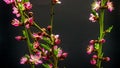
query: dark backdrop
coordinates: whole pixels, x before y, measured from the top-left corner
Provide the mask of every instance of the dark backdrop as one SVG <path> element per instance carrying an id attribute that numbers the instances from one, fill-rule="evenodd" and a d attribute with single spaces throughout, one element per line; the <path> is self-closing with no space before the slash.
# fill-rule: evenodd
<path id="1" fill-rule="evenodd" d="M 61 0 L 62 2 L 62 4 L 60 5 L 56 5 L 55 10 L 55 16 L 54 25 L 54 29 L 53 29 L 55 34 L 60 34 L 60 36 L 62 40 L 62 44 L 60 45 L 65 51 L 69 53 L 68 57 L 63 61 L 60 61 L 60 68 L 63 68 L 64 65 L 67 68 L 92 68 L 92 65 L 90 65 L 89 60 L 90 60 L 90 56 L 86 54 L 86 50 L 88 43 L 90 39 L 97 39 L 99 31 L 99 27 L 98 23 L 92 23 L 88 20 L 90 12 L 90 4 L 91 4 L 93 0 Z M 7 5 L 1 0 L 0 1 L 0 68 L 29 68 L 29 65 L 20 65 L 19 62 L 20 58 L 26 53 L 27 53 L 27 48 L 25 43 L 23 42 L 19 42 L 14 39 L 14 36 L 22 34 L 20 28 L 16 28 L 12 26 L 11 25 L 10 23 L 11 21 L 15 16 L 10 13 L 12 13 L 11 6 Z M 105 56 L 109 56 L 111 57 L 111 61 L 103 64 L 104 68 L 120 68 L 119 58 L 120 56 L 120 47 L 119 43 L 120 35 L 120 0 L 113 0 L 114 5 L 115 9 L 112 13 L 110 13 L 107 11 L 106 10 L 105 19 L 105 24 L 106 24 L 105 28 L 110 27 L 108 26 L 113 25 L 114 27 L 110 34 L 107 34 L 106 38 L 107 42 L 105 43 L 104 50 Z M 31 1 L 33 5 L 33 9 L 32 11 L 34 12 L 35 20 L 38 22 L 44 27 L 48 25 L 50 20 L 49 17 L 49 1 L 47 0 L 31 0 Z"/>

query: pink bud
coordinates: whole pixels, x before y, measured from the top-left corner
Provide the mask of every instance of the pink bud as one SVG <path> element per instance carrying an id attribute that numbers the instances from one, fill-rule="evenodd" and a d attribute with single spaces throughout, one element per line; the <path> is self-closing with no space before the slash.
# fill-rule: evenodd
<path id="1" fill-rule="evenodd" d="M 105 61 L 110 61 L 110 57 L 106 57 L 102 59 Z"/>
<path id="2" fill-rule="evenodd" d="M 94 45 L 95 41 L 94 40 L 90 40 L 89 44 L 90 42 L 90 45 Z"/>
<path id="3" fill-rule="evenodd" d="M 61 43 L 61 40 L 60 39 L 56 39 L 55 41 L 55 45 L 57 45 Z"/>
<path id="4" fill-rule="evenodd" d="M 100 42 L 101 43 L 105 43 L 107 41 L 105 39 L 101 39 Z"/>
<path id="5" fill-rule="evenodd" d="M 19 41 L 23 39 L 23 37 L 21 36 L 16 36 L 15 39 Z"/>
<path id="6" fill-rule="evenodd" d="M 96 61 L 97 60 L 94 59 L 90 60 L 90 63 L 93 65 L 97 64 L 96 63 Z"/>
<path id="7" fill-rule="evenodd" d="M 33 43 L 33 46 L 35 49 L 39 47 L 39 42 L 37 41 Z"/>
<path id="8" fill-rule="evenodd" d="M 93 55 L 93 58 L 97 59 L 99 57 L 97 55 Z"/>
<path id="9" fill-rule="evenodd" d="M 30 10 L 32 8 L 32 4 L 29 2 L 25 2 L 27 3 L 24 3 L 25 8 L 28 10 Z"/>

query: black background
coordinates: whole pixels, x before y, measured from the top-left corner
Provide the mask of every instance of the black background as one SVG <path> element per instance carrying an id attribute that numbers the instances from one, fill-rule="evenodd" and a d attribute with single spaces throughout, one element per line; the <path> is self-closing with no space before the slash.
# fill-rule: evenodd
<path id="1" fill-rule="evenodd" d="M 62 4 L 60 5 L 56 5 L 55 9 L 54 28 L 53 30 L 55 34 L 60 34 L 60 36 L 62 40 L 62 42 L 60 46 L 61 47 L 67 52 L 69 53 L 68 57 L 63 61 L 60 61 L 60 68 L 63 68 L 64 65 L 67 68 L 93 68 L 93 66 L 89 63 L 90 57 L 90 56 L 86 54 L 86 49 L 90 39 L 97 39 L 99 32 L 99 24 L 97 23 L 92 23 L 88 20 L 90 12 L 91 6 L 90 6 L 93 1 L 94 0 L 61 0 L 62 2 Z M 2 0 L 0 0 L 0 68 L 30 68 L 29 65 L 21 65 L 19 62 L 20 58 L 26 53 L 27 53 L 27 48 L 25 42 L 19 42 L 14 39 L 15 36 L 20 35 L 21 35 L 21 30 L 22 29 L 13 27 L 10 23 L 13 18 L 16 17 L 12 14 L 12 10 L 10 5 L 6 5 Z M 106 11 L 105 14 L 105 26 L 106 30 L 109 26 L 113 25 L 114 27 L 110 34 L 107 34 L 106 37 L 105 36 L 107 42 L 105 43 L 104 48 L 104 54 L 105 56 L 109 56 L 111 57 L 111 61 L 106 63 L 106 62 L 103 63 L 103 67 L 106 68 L 120 68 L 120 61 L 119 63 L 120 57 L 120 47 L 119 43 L 120 35 L 120 0 L 113 0 L 113 2 L 115 9 L 113 12 Z M 33 8 L 34 16 L 36 21 L 39 22 L 40 26 L 45 27 L 49 24 L 50 19 L 49 18 L 49 1 L 47 0 L 31 0 L 32 5 L 33 3 Z"/>

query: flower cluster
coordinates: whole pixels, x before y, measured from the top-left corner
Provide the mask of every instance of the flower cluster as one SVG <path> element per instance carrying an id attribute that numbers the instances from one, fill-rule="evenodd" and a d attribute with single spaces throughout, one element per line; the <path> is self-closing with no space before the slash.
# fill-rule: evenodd
<path id="1" fill-rule="evenodd" d="M 98 13 L 99 9 L 107 9 L 111 12 L 112 12 L 114 8 L 113 7 L 112 1 L 111 3 L 110 0 L 105 0 L 107 1 L 104 6 L 103 4 L 102 6 L 101 1 L 102 0 L 95 0 L 92 5 L 92 14 L 91 12 L 89 20 L 93 22 L 97 22 L 95 21 L 99 20 L 99 14 Z"/>
<path id="2" fill-rule="evenodd" d="M 27 42 L 28 46 L 29 50 L 28 48 L 30 54 L 27 54 L 21 58 L 20 63 L 23 64 L 29 64 L 36 65 L 41 64 L 46 68 L 54 68 L 59 67 L 54 65 L 57 65 L 59 59 L 60 60 L 64 60 L 67 56 L 68 54 L 61 49 L 61 48 L 57 46 L 60 45 L 61 41 L 59 35 L 54 35 L 56 34 L 51 33 L 52 27 L 52 25 L 50 25 L 44 28 L 42 28 L 36 24 L 35 20 L 34 22 L 33 12 L 30 12 L 28 11 L 32 9 L 32 4 L 28 1 L 30 0 L 5 0 L 3 1 L 7 4 L 12 4 L 13 13 L 12 11 L 12 13 L 16 15 L 16 18 L 13 19 L 11 24 L 16 27 L 24 27 L 24 29 L 22 31 L 23 35 L 21 37 L 20 35 L 15 37 L 16 40 L 21 41 L 23 40 Z M 62 3 L 58 0 L 50 0 L 52 1 L 52 5 L 58 4 Z M 37 31 L 34 31 L 34 27 L 36 29 L 37 27 Z"/>
<path id="3" fill-rule="evenodd" d="M 108 57 L 99 57 L 96 55 L 98 51 L 99 47 L 100 49 L 99 44 L 102 44 L 106 42 L 106 40 L 104 39 L 100 39 L 102 40 L 91 40 L 90 39 L 89 44 L 87 48 L 87 54 L 91 55 L 90 54 L 94 55 L 93 56 L 90 62 L 91 64 L 95 65 L 97 61 L 97 59 L 104 60 L 105 61 L 109 61 L 111 59 Z M 94 54 L 92 54 L 92 53 L 93 53 Z M 109 58 L 109 59 L 108 60 L 108 58 Z"/>
<path id="4" fill-rule="evenodd" d="M 113 26 L 110 27 L 106 30 L 104 30 L 104 10 L 107 9 L 111 12 L 111 10 L 112 12 L 114 8 L 113 7 L 112 1 L 111 3 L 110 0 L 95 0 L 92 4 L 92 14 L 91 12 L 89 20 L 93 22 L 97 22 L 98 20 L 99 24 L 99 30 L 100 28 L 99 33 L 100 31 L 99 36 L 97 40 L 90 40 L 89 44 L 87 48 L 87 54 L 90 54 L 88 55 L 92 54 L 93 55 L 91 60 L 90 63 L 94 65 L 96 65 L 97 68 L 101 68 L 101 62 L 104 61 L 110 61 L 110 58 L 109 57 L 105 57 L 103 56 L 103 52 L 102 47 L 103 49 L 103 43 L 107 42 L 106 41 L 104 38 L 105 34 L 110 32 L 113 27 Z"/>

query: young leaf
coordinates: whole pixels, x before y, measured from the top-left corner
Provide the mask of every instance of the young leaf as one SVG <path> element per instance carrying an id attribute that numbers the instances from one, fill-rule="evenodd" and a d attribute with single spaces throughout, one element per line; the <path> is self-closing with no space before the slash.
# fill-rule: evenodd
<path id="1" fill-rule="evenodd" d="M 99 44 L 97 43 L 95 43 L 95 49 L 98 50 L 99 48 Z"/>
<path id="2" fill-rule="evenodd" d="M 26 33 L 24 29 L 22 32 L 25 37 L 26 37 Z"/>
<path id="3" fill-rule="evenodd" d="M 50 47 L 46 44 L 41 43 L 40 45 L 47 50 L 50 51 Z"/>
<path id="4" fill-rule="evenodd" d="M 43 68 L 50 68 L 48 64 L 41 64 L 45 67 Z"/>
<path id="5" fill-rule="evenodd" d="M 29 2 L 29 0 L 22 0 L 25 2 Z"/>
<path id="6" fill-rule="evenodd" d="M 43 40 L 49 44 L 51 44 L 51 40 L 49 38 L 45 37 L 43 37 Z"/>
<path id="7" fill-rule="evenodd" d="M 107 29 L 106 32 L 110 33 L 113 27 L 113 25 Z"/>

